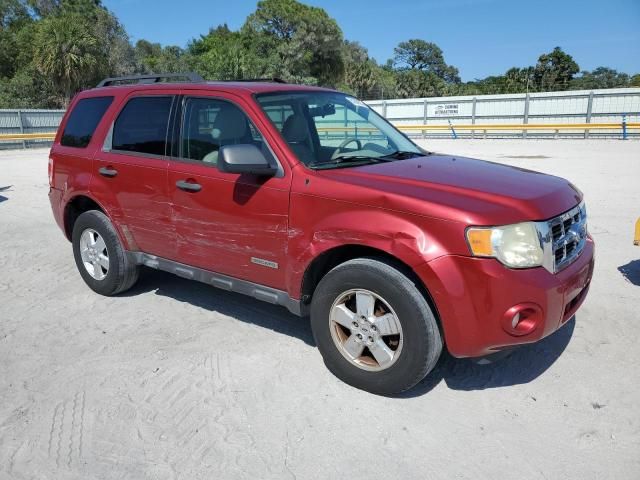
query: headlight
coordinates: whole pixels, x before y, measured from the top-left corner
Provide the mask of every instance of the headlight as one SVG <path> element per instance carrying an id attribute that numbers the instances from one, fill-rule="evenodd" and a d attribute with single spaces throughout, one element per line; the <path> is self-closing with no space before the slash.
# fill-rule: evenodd
<path id="1" fill-rule="evenodd" d="M 532 221 L 517 224 L 497 227 L 472 227 L 467 229 L 467 239 L 472 255 L 480 257 L 492 257 L 497 259 L 505 265 L 511 268 L 525 268 L 541 266 L 543 262 L 543 251 L 536 226 Z"/>

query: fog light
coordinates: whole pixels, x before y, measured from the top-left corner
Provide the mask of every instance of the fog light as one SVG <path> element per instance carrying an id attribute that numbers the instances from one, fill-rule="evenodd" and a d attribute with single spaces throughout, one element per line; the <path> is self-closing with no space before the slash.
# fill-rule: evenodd
<path id="1" fill-rule="evenodd" d="M 537 304 L 531 303 L 523 303 L 512 307 L 505 312 L 502 321 L 502 326 L 505 331 L 511 335 L 516 336 L 523 336 L 531 333 L 542 323 L 543 317 L 542 310 Z"/>

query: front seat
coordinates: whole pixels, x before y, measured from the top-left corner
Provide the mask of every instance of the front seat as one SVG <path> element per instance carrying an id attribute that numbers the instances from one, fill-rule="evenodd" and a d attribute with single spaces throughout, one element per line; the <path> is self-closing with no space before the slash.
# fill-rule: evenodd
<path id="1" fill-rule="evenodd" d="M 310 137 L 307 123 L 304 117 L 299 114 L 293 114 L 287 118 L 283 125 L 282 134 L 285 140 L 288 144 L 299 160 L 308 165 L 315 162 L 316 160 L 315 156 L 308 145 Z"/>
<path id="2" fill-rule="evenodd" d="M 236 107 L 232 105 L 225 105 L 218 113 L 214 121 L 210 134 L 213 139 L 216 146 L 215 150 L 210 152 L 203 158 L 203 162 L 213 164 L 217 164 L 219 150 L 222 146 L 234 144 L 250 143 L 250 133 L 246 117 L 244 113 Z"/>

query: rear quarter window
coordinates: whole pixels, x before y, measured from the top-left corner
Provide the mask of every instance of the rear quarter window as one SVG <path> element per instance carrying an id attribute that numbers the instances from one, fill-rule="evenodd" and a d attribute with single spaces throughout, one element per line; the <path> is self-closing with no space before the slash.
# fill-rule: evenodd
<path id="1" fill-rule="evenodd" d="M 61 140 L 61 145 L 70 147 L 81 148 L 85 148 L 90 142 L 93 135 L 105 112 L 112 102 L 114 97 L 111 96 L 107 97 L 96 97 L 80 99 L 71 112 L 65 126 Z"/>

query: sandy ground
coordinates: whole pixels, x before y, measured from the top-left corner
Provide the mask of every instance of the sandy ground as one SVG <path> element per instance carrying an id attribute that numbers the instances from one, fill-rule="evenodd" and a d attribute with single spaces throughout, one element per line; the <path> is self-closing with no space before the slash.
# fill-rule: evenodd
<path id="1" fill-rule="evenodd" d="M 505 361 L 485 367 L 444 356 L 436 370 L 414 390 L 399 398 L 383 398 L 350 388 L 327 372 L 314 346 L 308 323 L 277 307 L 154 271 L 145 271 L 137 287 L 118 298 L 103 298 L 89 291 L 76 271 L 70 246 L 53 221 L 47 198 L 47 151 L 0 151 L 0 478 L 33 479 L 331 479 L 335 478 L 462 479 L 640 479 L 640 351 L 637 332 L 640 301 L 640 248 L 632 246 L 633 223 L 640 214 L 640 141 L 427 141 L 430 149 L 514 164 L 568 177 L 585 192 L 590 215 L 589 226 L 597 242 L 597 266 L 591 293 L 575 320 L 545 341 L 520 349 Z"/>

